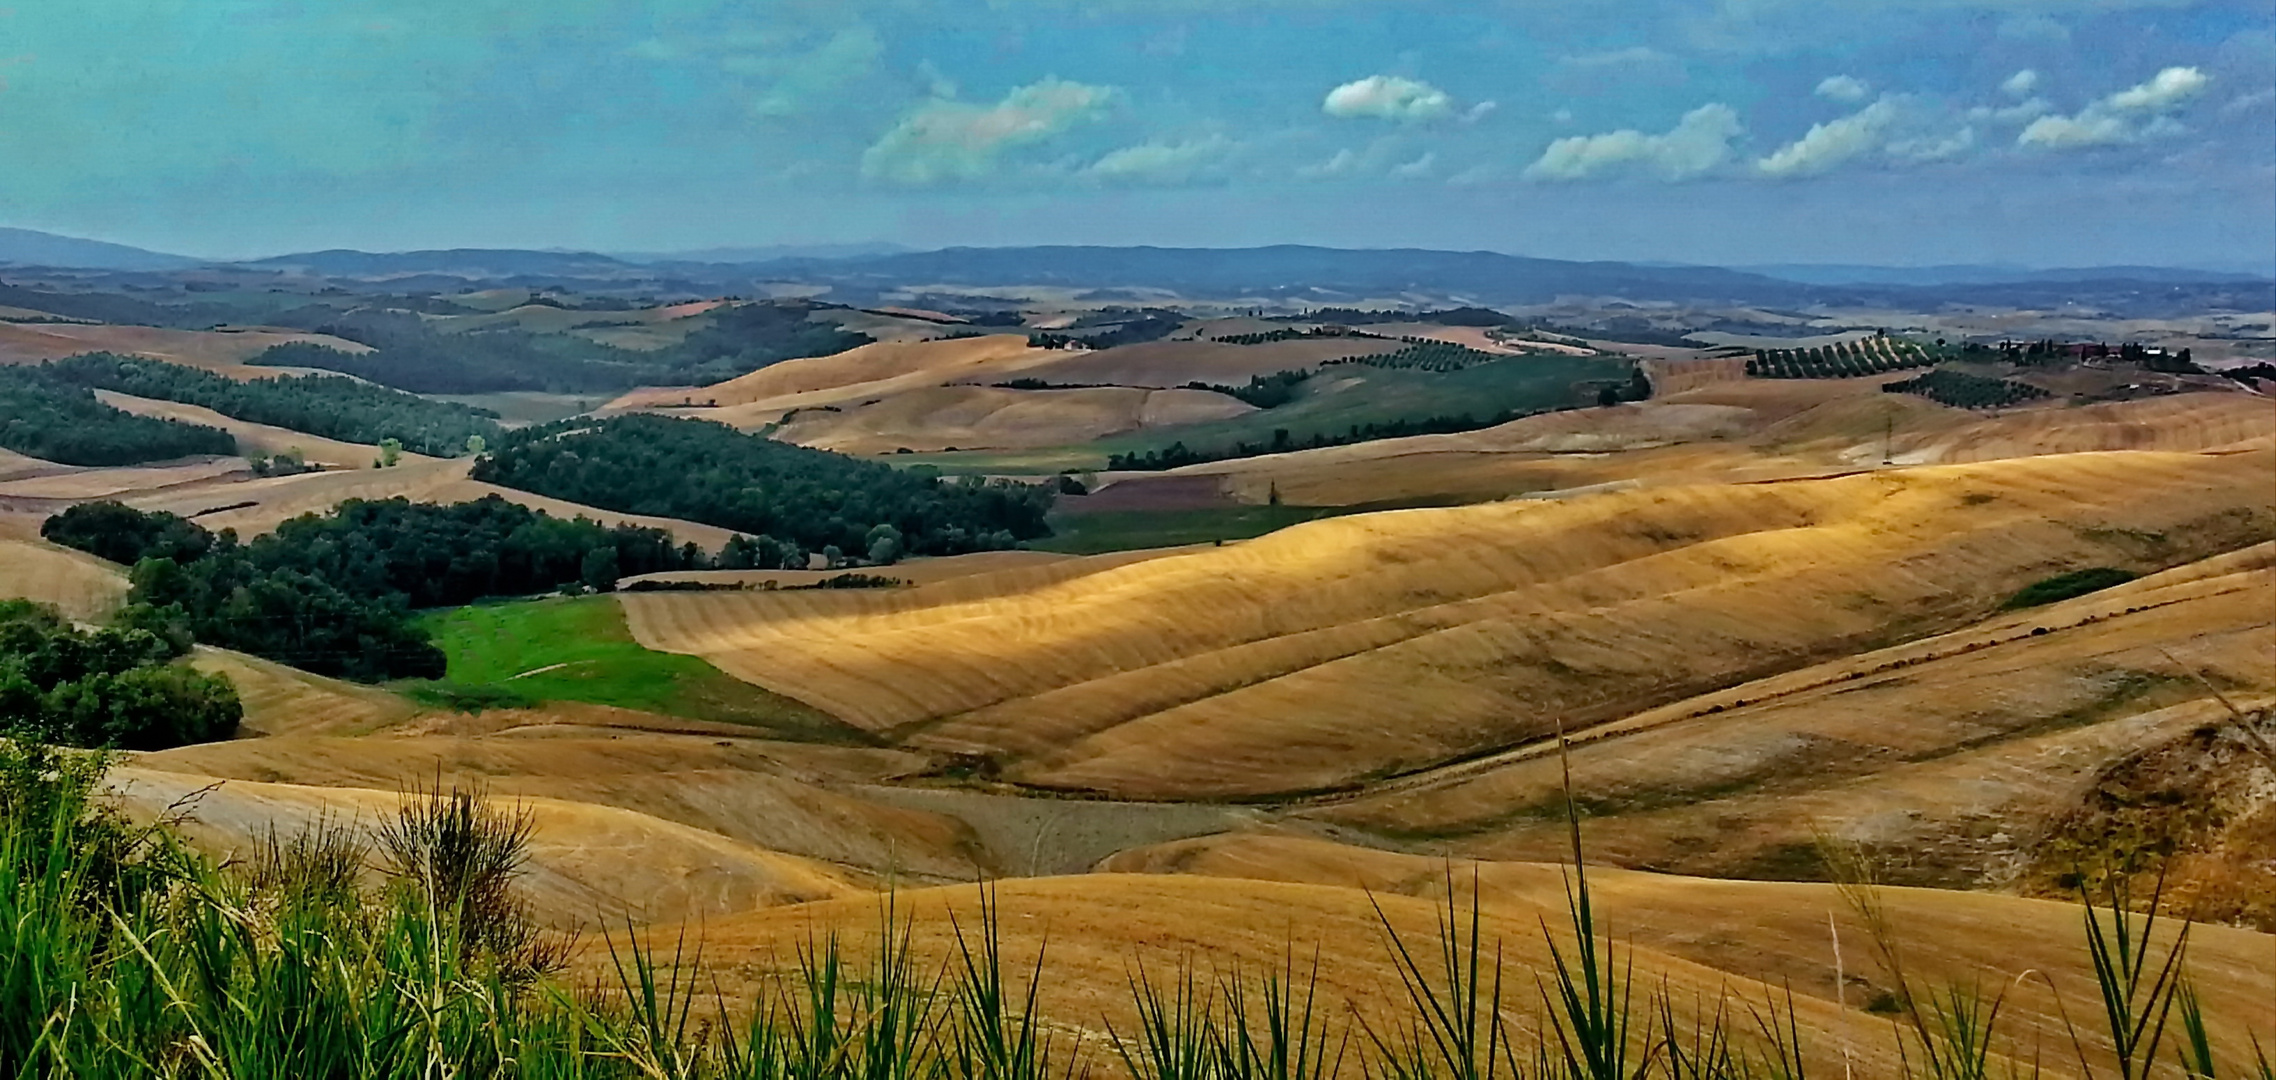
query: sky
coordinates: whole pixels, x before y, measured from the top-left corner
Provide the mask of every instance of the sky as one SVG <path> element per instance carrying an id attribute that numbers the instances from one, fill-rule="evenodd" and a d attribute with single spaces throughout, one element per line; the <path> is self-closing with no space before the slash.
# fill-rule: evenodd
<path id="1" fill-rule="evenodd" d="M 2265 266 L 2276 259 L 2276 9 L 2266 0 L 458 0 L 0 0 L 0 223 L 208 257 L 243 257 L 322 248 L 522 247 L 654 252 L 731 246 L 884 242 L 920 247 L 1057 243 L 1228 246 L 1275 243 L 1496 250 L 1543 257 L 1735 264 L 1798 263 Z"/>

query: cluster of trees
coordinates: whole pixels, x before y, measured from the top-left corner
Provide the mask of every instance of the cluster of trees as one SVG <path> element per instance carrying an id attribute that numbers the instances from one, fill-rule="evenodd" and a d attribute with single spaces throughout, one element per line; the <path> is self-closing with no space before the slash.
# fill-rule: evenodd
<path id="1" fill-rule="evenodd" d="M 263 353 L 256 362 L 267 365 L 313 367 L 345 373 L 415 393 L 464 394 L 509 391 L 598 392 L 622 390 L 639 385 L 681 385 L 722 381 L 784 359 L 832 354 L 873 340 L 812 319 L 813 305 L 745 304 L 719 307 L 706 316 L 707 325 L 690 332 L 680 343 L 653 351 L 622 350 L 572 333 L 540 334 L 505 328 L 452 333 L 437 329 L 412 313 L 367 309 L 344 312 L 317 306 L 281 316 L 279 322 L 372 346 L 373 352 L 354 355 L 308 343 L 281 344 Z"/>
<path id="2" fill-rule="evenodd" d="M 1308 328 L 1304 329 L 1286 328 L 1264 332 L 1230 335 L 1210 339 L 1219 343 L 1249 346 L 1283 341 L 1325 338 L 1380 338 L 1380 335 L 1350 329 L 1341 325 Z"/>
<path id="3" fill-rule="evenodd" d="M 1101 333 L 1084 335 L 1089 347 L 1100 349 L 1144 343 L 1162 339 L 1182 328 L 1187 320 L 1185 316 L 1174 312 L 1149 311 L 1137 318 L 1124 321 Z"/>
<path id="4" fill-rule="evenodd" d="M 316 375 L 236 381 L 198 369 L 144 358 L 94 352 L 53 362 L 45 366 L 57 379 L 75 385 L 200 406 L 236 419 L 275 426 L 342 441 L 375 444 L 390 437 L 414 452 L 446 457 L 465 452 L 470 440 L 493 438 L 501 432 L 495 411 L 442 402 L 340 376 Z"/>
<path id="5" fill-rule="evenodd" d="M 1632 370 L 1629 380 L 1624 384 L 1607 384 L 1600 388 L 1597 397 L 1597 404 L 1602 407 L 1609 407 L 1624 401 L 1639 401 L 1648 400 L 1652 393 L 1652 384 L 1640 365 Z"/>
<path id="6" fill-rule="evenodd" d="M 40 367 L 0 365 L 0 448 L 59 463 L 86 466 L 116 466 L 202 454 L 227 455 L 237 453 L 235 438 L 213 427 L 134 415 L 99 401 L 88 388 L 67 383 Z"/>
<path id="7" fill-rule="evenodd" d="M 1754 377 L 1795 379 L 1856 377 L 1927 366 L 1935 362 L 1928 352 L 1916 344 L 1882 336 L 1799 350 L 1758 350 L 1745 366 L 1747 374 Z"/>
<path id="8" fill-rule="evenodd" d="M 1509 358 L 1457 344 L 1415 337 L 1404 337 L 1407 346 L 1391 353 L 1346 358 L 1326 361 L 1331 364 L 1357 364 L 1389 369 L 1418 370 L 1441 373 L 1457 371 Z"/>
<path id="9" fill-rule="evenodd" d="M 317 673 L 363 680 L 443 677 L 444 657 L 412 619 L 412 610 L 565 588 L 609 590 L 621 576 L 659 571 L 709 568 L 714 563 L 692 544 L 676 546 L 666 531 L 558 519 L 495 496 L 453 505 L 351 500 L 324 515 L 307 515 L 282 524 L 276 532 L 241 543 L 232 530 L 215 534 L 174 515 L 139 511 L 116 503 L 83 503 L 47 520 L 44 537 L 132 567 L 129 600 L 136 624 L 277 660 Z"/>
<path id="10" fill-rule="evenodd" d="M 1951 370 L 1933 370 L 1911 379 L 1886 384 L 1881 388 L 1886 392 L 1915 394 L 1949 406 L 1964 408 L 1999 408 L 2050 396 L 2047 390 L 2010 380 L 1984 377 Z"/>
<path id="11" fill-rule="evenodd" d="M 830 355 L 874 342 L 868 335 L 846 331 L 830 323 L 813 321 L 814 306 L 787 304 L 748 304 L 719 307 L 707 314 L 707 325 L 691 332 L 678 344 L 646 355 L 662 372 L 646 381 L 661 385 L 705 385 L 733 378 L 786 359 Z"/>
<path id="12" fill-rule="evenodd" d="M 1020 390 L 1083 389 L 1112 387 L 1117 384 L 1099 383 L 1076 383 L 1056 382 L 1034 377 L 1021 377 L 992 383 L 993 387 Z"/>
<path id="13" fill-rule="evenodd" d="M 1266 376 L 1252 376 L 1246 386 L 1233 386 L 1196 381 L 1188 383 L 1185 388 L 1218 392 L 1234 397 L 1259 409 L 1270 409 L 1286 404 L 1294 399 L 1301 384 L 1312 376 L 1313 371 L 1306 369 L 1285 370 Z"/>
<path id="14" fill-rule="evenodd" d="M 951 482 L 923 472 L 780 443 L 707 421 L 635 414 L 600 421 L 565 421 L 511 432 L 474 467 L 474 479 L 626 513 L 684 518 L 725 527 L 753 538 L 808 551 L 868 552 L 880 525 L 894 528 L 904 554 L 941 555 L 1006 548 L 1050 533 L 1043 520 L 1054 494 L 1048 487 L 969 478 Z"/>
<path id="15" fill-rule="evenodd" d="M 1268 443 L 1237 442 L 1223 449 L 1193 449 L 1178 441 L 1156 450 L 1108 455 L 1109 470 L 1160 471 L 1195 464 L 1427 434 L 1449 434 L 1497 426 L 1531 414 L 1526 410 L 1510 409 L 1481 418 L 1469 413 L 1356 424 L 1341 433 L 1320 432 L 1299 440 L 1286 429 L 1275 429 Z"/>
<path id="16" fill-rule="evenodd" d="M 0 734 L 10 739 L 76 747 L 154 750 L 230 737 L 243 715 L 234 687 L 224 677 L 204 674 L 174 662 L 188 651 L 189 641 L 130 625 L 80 631 L 52 607 L 23 600 L 0 600 Z"/>

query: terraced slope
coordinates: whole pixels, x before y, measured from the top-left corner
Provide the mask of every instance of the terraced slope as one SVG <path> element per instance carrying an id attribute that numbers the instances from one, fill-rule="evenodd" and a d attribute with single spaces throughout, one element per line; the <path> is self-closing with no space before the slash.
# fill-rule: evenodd
<path id="1" fill-rule="evenodd" d="M 1334 788 L 1626 717 L 1644 709 L 1883 644 L 1949 630 L 1980 617 L 2021 586 L 2062 568 L 2102 564 L 2153 570 L 2276 536 L 2276 451 L 2221 454 L 2114 453 L 2059 456 L 1804 481 L 1637 490 L 1579 500 L 1380 513 L 1315 522 L 1247 542 L 963 600 L 921 589 L 864 595 L 658 594 L 625 598 L 632 631 L 648 647 L 700 654 L 724 670 L 916 745 L 995 755 L 1019 781 L 1150 798 L 1249 797 Z"/>

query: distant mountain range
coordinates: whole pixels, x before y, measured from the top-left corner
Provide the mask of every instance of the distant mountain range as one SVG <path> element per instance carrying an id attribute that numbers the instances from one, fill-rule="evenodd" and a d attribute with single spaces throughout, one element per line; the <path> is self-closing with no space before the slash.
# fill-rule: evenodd
<path id="1" fill-rule="evenodd" d="M 1232 249 L 1055 246 L 914 251 L 883 244 L 719 248 L 670 254 L 625 254 L 507 249 L 453 249 L 384 253 L 337 249 L 231 262 L 213 262 L 19 229 L 0 229 L 0 264 L 142 274 L 193 271 L 201 277 L 283 276 L 397 291 L 454 291 L 485 284 L 680 295 L 749 294 L 779 285 L 828 286 L 832 298 L 857 303 L 896 290 L 917 289 L 944 294 L 1011 287 L 1059 291 L 1088 300 L 1143 304 L 1163 295 L 1318 306 L 1387 301 L 1536 306 L 1568 297 L 1782 306 L 1965 301 L 2035 306 L 2045 303 L 2142 302 L 2258 309 L 2272 287 L 2267 277 L 2207 270 L 2128 266 L 2050 270 L 2001 265 L 1907 267 L 1784 264 L 1740 267 L 1537 259 L 1486 251 L 1456 252 L 1416 249 L 1341 249 L 1291 245 Z"/>
<path id="2" fill-rule="evenodd" d="M 0 266 L 9 264 L 114 271 L 163 271 L 198 265 L 199 260 L 122 245 L 14 228 L 0 228 Z"/>
<path id="3" fill-rule="evenodd" d="M 1959 284 L 2006 284 L 2125 280 L 2166 283 L 2237 283 L 2267 280 L 2270 275 L 2205 269 L 2138 266 L 2038 269 L 2009 265 L 1967 264 L 1907 267 L 1835 264 L 1770 264 L 1732 268 L 1788 281 L 1816 285 L 1941 286 Z"/>

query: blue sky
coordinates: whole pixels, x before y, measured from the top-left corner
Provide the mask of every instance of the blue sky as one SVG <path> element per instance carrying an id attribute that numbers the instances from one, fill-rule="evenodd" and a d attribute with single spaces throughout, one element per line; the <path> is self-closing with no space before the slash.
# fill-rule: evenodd
<path id="1" fill-rule="evenodd" d="M 1104 0 L 0 0 L 0 222 L 202 255 L 241 256 L 324 247 L 528 246 L 650 251 L 781 242 L 1275 244 L 1483 248 L 1556 257 L 1721 262 L 2266 264 L 2276 247 L 2276 17 L 2265 0 Z"/>

